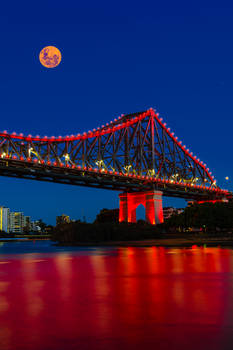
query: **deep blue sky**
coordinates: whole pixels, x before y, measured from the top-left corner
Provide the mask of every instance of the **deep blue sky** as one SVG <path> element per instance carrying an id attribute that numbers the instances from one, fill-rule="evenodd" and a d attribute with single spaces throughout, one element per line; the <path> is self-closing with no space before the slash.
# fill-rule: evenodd
<path id="1" fill-rule="evenodd" d="M 233 3 L 224 1 L 108 1 L 67 1 L 53 2 L 19 1 L 5 2 L 1 4 L 0 21 L 1 45 L 0 66 L 0 100 L 1 130 L 52 136 L 82 132 L 101 125 L 121 114 L 140 111 L 152 106 L 156 109 L 179 138 L 197 155 L 206 163 L 217 179 L 219 185 L 233 189 L 232 181 L 233 159 L 232 155 L 233 103 Z M 21 180 L 1 177 L 1 205 L 9 206 L 13 210 L 21 210 L 35 218 L 41 218 L 50 223 L 55 223 L 55 216 L 64 212 L 76 219 L 84 215 L 91 221 L 102 207 L 114 208 L 118 206 L 118 197 L 116 192 Z M 48 45 L 57 46 L 62 53 L 62 62 L 56 69 L 46 69 L 39 63 L 38 56 L 41 49 Z M 181 206 L 184 202 L 166 198 L 163 204 Z M 223 178 L 228 175 L 231 180 L 227 185 Z"/>

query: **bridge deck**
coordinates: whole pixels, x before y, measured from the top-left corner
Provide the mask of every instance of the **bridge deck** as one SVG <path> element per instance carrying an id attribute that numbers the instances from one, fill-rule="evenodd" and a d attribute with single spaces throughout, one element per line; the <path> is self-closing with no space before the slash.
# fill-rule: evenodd
<path id="1" fill-rule="evenodd" d="M 12 160 L 11 161 L 1 160 L 0 163 L 0 176 L 4 176 L 24 179 L 44 181 L 62 184 L 82 186 L 119 191 L 136 192 L 155 190 L 162 191 L 164 196 L 185 198 L 183 199 L 205 200 L 227 198 L 232 197 L 230 192 L 216 188 L 205 187 L 188 184 L 182 184 L 174 183 L 168 180 L 157 180 L 154 178 L 134 176 L 132 175 L 127 176 L 122 174 L 110 172 L 104 173 L 100 171 L 81 169 L 82 170 L 63 167 L 57 167 L 37 164 Z"/>

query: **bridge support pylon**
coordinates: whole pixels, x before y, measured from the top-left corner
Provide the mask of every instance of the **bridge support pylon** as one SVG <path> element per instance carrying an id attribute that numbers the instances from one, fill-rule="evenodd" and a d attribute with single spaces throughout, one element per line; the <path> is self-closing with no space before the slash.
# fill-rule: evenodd
<path id="1" fill-rule="evenodd" d="M 136 223 L 136 209 L 141 203 L 145 207 L 146 213 L 146 221 L 151 224 L 155 225 L 163 222 L 163 218 L 162 195 L 162 191 L 147 191 L 149 192 L 131 193 L 123 193 L 119 195 L 120 201 L 119 218 L 119 222 L 125 222 Z"/>

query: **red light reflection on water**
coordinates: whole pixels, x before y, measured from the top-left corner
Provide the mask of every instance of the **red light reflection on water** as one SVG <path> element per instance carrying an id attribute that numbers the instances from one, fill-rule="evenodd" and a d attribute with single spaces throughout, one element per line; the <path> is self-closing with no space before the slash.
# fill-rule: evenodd
<path id="1" fill-rule="evenodd" d="M 88 255 L 72 255 L 72 253 L 59 253 L 50 257 L 45 257 L 41 254 L 25 255 L 24 257 L 0 260 L 0 350 L 32 350 L 87 349 L 142 349 L 142 347 L 156 346 L 164 349 L 205 348 L 218 349 L 229 348 L 232 341 L 233 315 L 233 251 L 217 248 L 167 249 L 154 247 L 148 248 L 119 248 L 111 252 L 103 250 Z"/>

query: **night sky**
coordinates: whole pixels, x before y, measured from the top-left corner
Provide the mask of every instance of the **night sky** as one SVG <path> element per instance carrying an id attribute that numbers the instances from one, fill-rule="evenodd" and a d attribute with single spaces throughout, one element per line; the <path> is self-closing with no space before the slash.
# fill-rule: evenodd
<path id="1" fill-rule="evenodd" d="M 150 107 L 155 108 L 167 124 L 191 151 L 207 164 L 215 177 L 219 186 L 233 190 L 233 160 L 232 153 L 233 105 L 232 101 L 233 87 L 233 3 L 224 1 L 102 1 L 67 1 L 30 2 L 16 1 L 1 3 L 0 20 L 1 45 L 0 66 L 0 108 L 1 122 L 0 129 L 12 132 L 44 136 L 77 134 L 102 125 L 120 115 L 144 110 Z M 76 219 L 85 216 L 88 221 L 93 220 L 100 208 L 118 208 L 118 192 L 108 191 L 0 177 L 1 185 L 1 197 L 0 204 L 8 207 L 12 210 L 19 210 L 35 219 L 41 218 L 48 223 L 55 223 L 55 216 L 65 213 Z M 38 57 L 40 50 L 47 45 L 54 45 L 62 52 L 62 63 L 54 69 L 47 69 L 40 64 Z M 183 206 L 185 201 L 166 198 L 163 205 Z M 225 176 L 229 176 L 229 182 L 224 181 Z"/>

